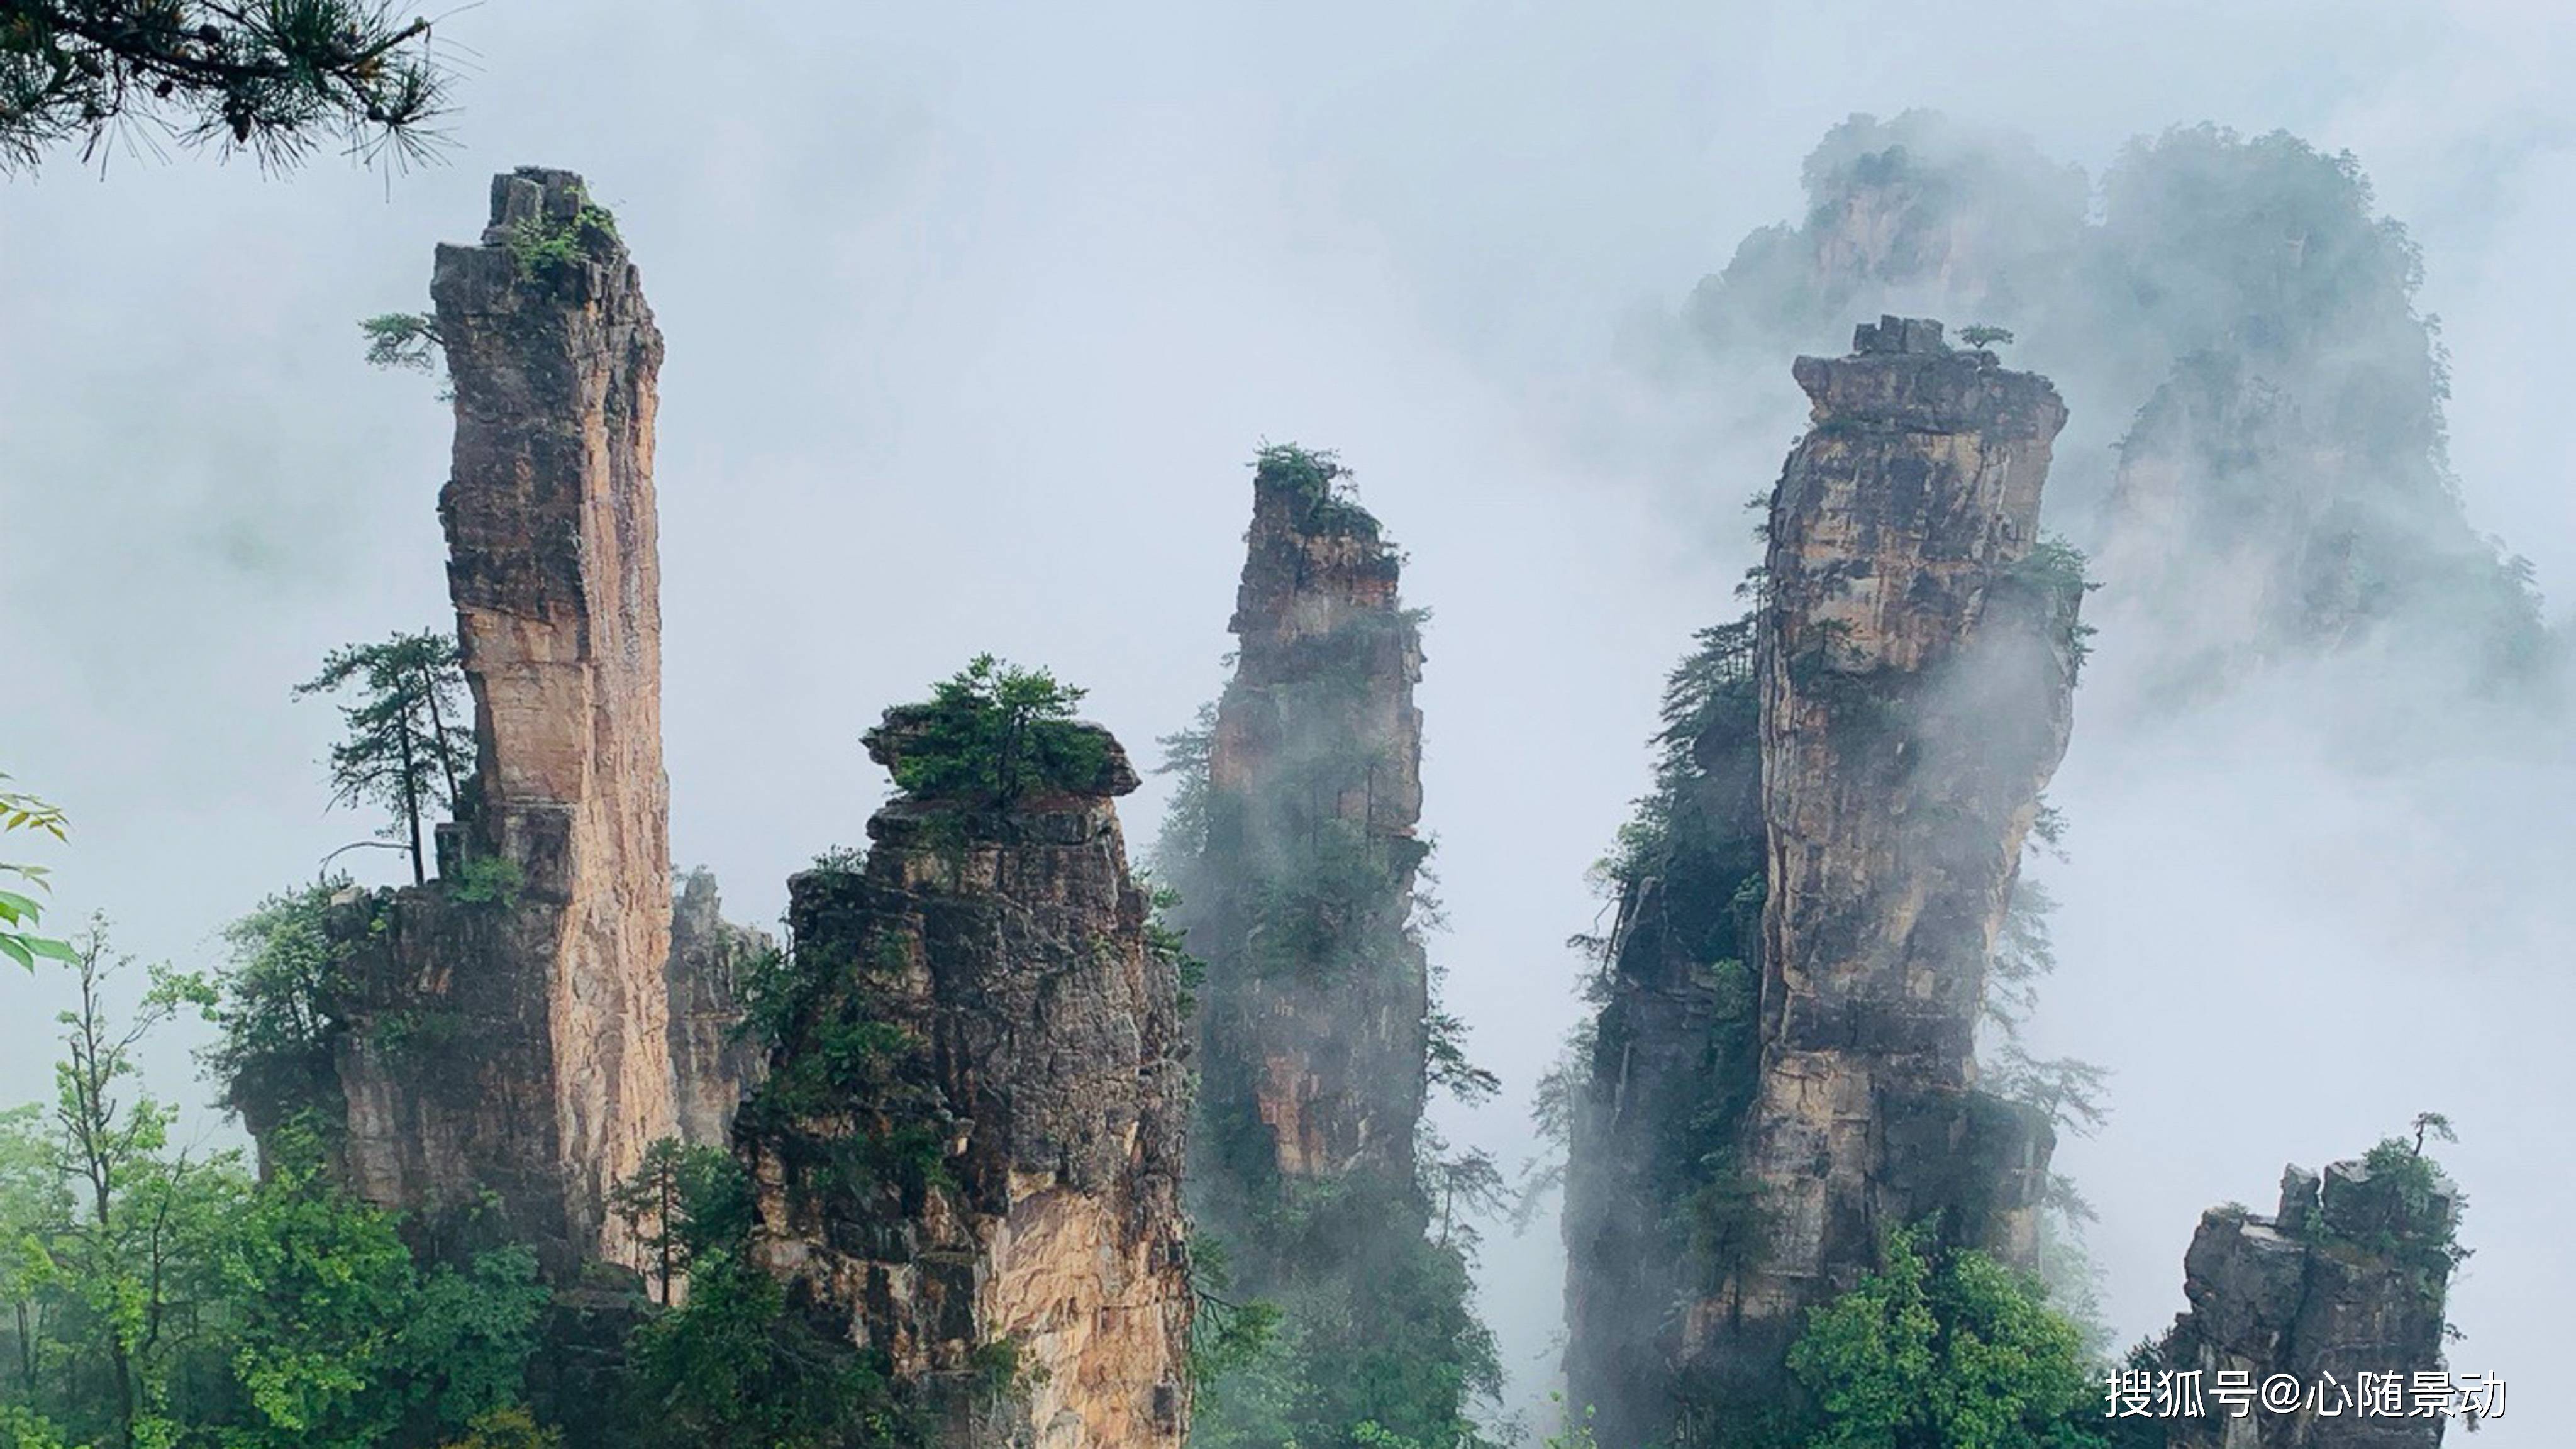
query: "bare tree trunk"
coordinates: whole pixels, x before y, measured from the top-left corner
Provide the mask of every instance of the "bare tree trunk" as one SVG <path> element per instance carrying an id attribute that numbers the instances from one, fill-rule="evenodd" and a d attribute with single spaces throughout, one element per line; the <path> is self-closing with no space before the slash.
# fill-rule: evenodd
<path id="1" fill-rule="evenodd" d="M 448 791 L 448 807 L 451 813 L 459 806 L 460 788 L 451 757 L 439 699 L 439 683 L 436 668 L 425 665 L 421 668 L 422 686 L 432 724 L 431 749 L 440 766 Z"/>
<path id="2" fill-rule="evenodd" d="M 401 793 L 408 834 L 409 852 L 417 886 L 424 885 L 426 879 L 420 816 L 421 779 L 414 749 L 413 734 L 407 719 L 396 723 L 401 752 Z"/>

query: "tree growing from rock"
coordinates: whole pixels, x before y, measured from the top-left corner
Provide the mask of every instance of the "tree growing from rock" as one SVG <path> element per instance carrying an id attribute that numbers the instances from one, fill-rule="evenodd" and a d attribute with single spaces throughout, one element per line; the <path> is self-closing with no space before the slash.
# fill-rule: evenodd
<path id="1" fill-rule="evenodd" d="M 295 688 L 296 696 L 354 691 L 355 702 L 341 705 L 347 734 L 330 752 L 330 776 L 334 803 L 352 807 L 373 802 L 393 812 L 385 837 L 408 847 L 416 885 L 426 881 L 422 820 L 433 806 L 453 811 L 460 797 L 462 775 L 471 770 L 475 743 L 470 728 L 449 722 L 460 714 L 459 692 L 464 689 L 457 644 L 451 635 L 425 631 L 394 635 L 379 643 L 345 646 L 327 655 L 317 676 Z"/>

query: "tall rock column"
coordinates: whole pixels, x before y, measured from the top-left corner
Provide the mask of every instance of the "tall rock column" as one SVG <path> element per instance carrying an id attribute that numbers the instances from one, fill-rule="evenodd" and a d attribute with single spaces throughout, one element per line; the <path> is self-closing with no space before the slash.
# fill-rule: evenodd
<path id="1" fill-rule="evenodd" d="M 1470 1400 L 1496 1386 L 1491 1339 L 1473 1314 L 1464 1251 L 1434 1220 L 1421 1115 L 1433 1080 L 1475 1081 L 1433 1000 L 1430 970 L 1414 917 L 1417 878 L 1429 847 L 1414 833 L 1421 808 L 1421 716 L 1412 699 L 1422 660 L 1417 618 L 1399 598 L 1400 561 L 1330 455 L 1282 445 L 1257 456 L 1248 549 L 1230 630 L 1240 642 L 1236 671 L 1213 713 L 1203 776 L 1190 783 L 1200 831 L 1162 862 L 1179 888 L 1190 945 L 1208 963 L 1200 1022 L 1201 1116 L 1192 1173 L 1193 1214 L 1233 1267 L 1235 1293 L 1276 1304 L 1285 1323 L 1268 1376 L 1288 1386 L 1238 1395 L 1221 1379 L 1200 1415 L 1221 1442 L 1296 1442 L 1340 1449 L 1368 1422 L 1409 1441 L 1455 1443 Z"/>
<path id="2" fill-rule="evenodd" d="M 754 1256 L 814 1323 L 882 1359 L 903 1402 L 924 1420 L 927 1444 L 952 1449 L 1178 1449 L 1188 1429 L 1191 1296 L 1179 1183 L 1189 1101 L 1176 958 L 1149 944 L 1147 902 L 1130 877 L 1113 799 L 1139 783 L 1116 743 L 1094 725 L 1053 724 L 1063 756 L 1093 763 L 1006 803 L 933 789 L 907 791 L 872 817 L 864 868 L 811 870 L 790 881 L 792 960 L 803 993 L 772 1056 L 772 1073 L 735 1121 L 737 1155 L 750 1166 L 759 1211 Z M 898 772 L 938 727 L 927 707 L 892 711 L 866 739 L 872 758 Z"/>
<path id="3" fill-rule="evenodd" d="M 1789 458 L 1773 504 L 1758 644 L 1767 891 L 1763 918 L 1759 1080 L 1743 1131 L 1743 1160 L 1767 1217 L 1762 1242 L 1694 1326 L 1721 1358 L 1770 1379 L 1804 1309 L 1853 1284 L 1873 1263 L 1880 1232 L 1940 1214 L 1948 1239 L 2026 1259 L 2052 1136 L 2043 1116 L 1974 1091 L 1975 1049 L 1987 971 L 2039 798 L 2069 739 L 2080 576 L 2037 536 L 2042 487 L 2065 410 L 2045 378 L 1999 368 L 1991 354 L 1948 349 L 1938 323 L 1889 318 L 1859 328 L 1852 357 L 1796 361 L 1815 421 Z"/>
<path id="4" fill-rule="evenodd" d="M 533 1245 L 559 1280 L 588 1258 L 623 1254 L 604 1196 L 656 1140 L 678 1130 L 667 1028 L 672 902 L 659 716 L 659 605 L 652 447 L 660 336 L 614 224 L 568 172 L 526 169 L 494 179 L 490 222 L 478 246 L 440 246 L 432 282 L 436 327 L 456 393 L 453 468 L 439 501 L 478 749 L 455 826 L 441 827 L 439 885 L 354 904 L 351 1024 L 339 1051 L 351 1122 L 345 1152 L 352 1184 L 371 1199 L 437 1216 L 497 1192 L 510 1234 Z"/>
<path id="5" fill-rule="evenodd" d="M 1211 1074 L 1248 1071 L 1248 1100 L 1212 1092 L 1211 1114 L 1231 1113 L 1265 1137 L 1270 1169 L 1283 1179 L 1334 1179 L 1362 1168 L 1409 1173 L 1424 1095 L 1429 978 L 1423 951 L 1408 929 L 1415 873 L 1427 851 L 1419 840 L 1421 717 L 1411 698 L 1422 660 L 1417 631 L 1398 598 L 1399 562 L 1368 512 L 1333 494 L 1334 464 L 1308 455 L 1271 455 L 1257 469 L 1247 557 L 1229 630 L 1240 641 L 1236 674 L 1219 703 L 1209 750 L 1208 903 L 1224 916 L 1207 936 L 1214 973 L 1204 1031 Z"/>

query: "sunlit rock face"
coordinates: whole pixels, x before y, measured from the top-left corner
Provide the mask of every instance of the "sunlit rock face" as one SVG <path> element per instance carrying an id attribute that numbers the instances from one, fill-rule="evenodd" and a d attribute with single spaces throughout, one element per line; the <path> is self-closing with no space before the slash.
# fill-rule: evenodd
<path id="1" fill-rule="evenodd" d="M 2422 1374 L 2442 1371 L 2449 1236 L 2458 1216 L 2458 1195 L 2434 1172 L 2429 1193 L 2410 1203 L 2397 1183 L 2355 1160 L 2315 1173 L 2293 1166 L 2285 1170 L 2278 1209 L 2267 1218 L 2233 1205 L 2205 1212 L 2185 1260 L 2185 1291 L 2189 1306 L 2157 1351 L 2162 1373 L 2198 1373 L 2202 1415 L 2175 1418 L 2168 1432 L 2170 1449 L 2429 1449 L 2443 1441 L 2444 1415 L 2419 1413 Z M 2294 1409 L 2267 1408 L 2260 1399 L 2240 1418 L 2217 1393 L 2224 1374 L 2260 1393 L 2265 1382 L 2286 1375 L 2305 1395 Z M 2399 1384 L 2393 1405 L 2385 1395 L 2391 1375 Z"/>
<path id="2" fill-rule="evenodd" d="M 1192 935 L 1214 964 L 1202 1027 L 1210 1080 L 1209 1113 L 1265 1140 L 1271 1168 L 1283 1179 L 1323 1180 L 1365 1170 L 1409 1177 L 1424 1094 L 1429 979 L 1423 952 L 1409 930 L 1416 870 L 1427 850 L 1414 834 L 1421 807 L 1421 717 L 1412 700 L 1422 661 L 1417 629 L 1399 600 L 1400 563 L 1371 516 L 1295 466 L 1274 463 L 1256 470 L 1254 512 L 1231 631 L 1240 642 L 1236 674 L 1219 703 L 1208 763 L 1207 883 L 1193 902 L 1206 926 Z M 1339 868 L 1348 879 L 1306 888 L 1306 879 Z"/>
<path id="3" fill-rule="evenodd" d="M 752 1169 L 759 1214 L 754 1256 L 812 1319 L 885 1359 L 900 1396 L 928 1421 L 932 1443 L 959 1449 L 1179 1446 L 1187 1432 L 1191 1298 L 1179 1183 L 1188 1109 L 1186 1046 L 1175 966 L 1146 944 L 1147 902 L 1131 878 L 1113 798 L 1138 784 L 1123 752 L 1095 728 L 1106 760 L 1095 782 L 994 806 L 902 795 L 874 815 L 864 867 L 806 871 L 790 881 L 789 925 L 798 974 L 816 983 L 785 1026 L 765 1085 L 735 1123 L 736 1154 Z M 900 710 L 867 737 L 872 755 L 890 767 L 904 749 L 908 725 Z"/>
<path id="4" fill-rule="evenodd" d="M 1852 1285 L 1872 1263 L 1880 1231 L 1942 1213 L 1948 1235 L 2016 1259 L 2028 1257 L 2052 1134 L 2041 1115 L 1974 1092 L 1974 1050 L 1988 967 L 2040 796 L 2069 740 L 2078 577 L 2031 567 L 2051 443 L 2067 415 L 2047 381 L 1944 346 L 1938 323 L 1891 318 L 1859 328 L 1852 357 L 1798 360 L 1795 375 L 1813 403 L 1814 427 L 1791 454 L 1774 500 L 1758 646 L 1768 886 L 1763 923 L 1760 1079 L 1743 1140 L 1770 1219 L 1762 1250 L 1702 1312 L 1710 1343 L 1745 1332 L 1770 1359 L 1807 1307 Z"/>
<path id="5" fill-rule="evenodd" d="M 432 280 L 436 325 L 454 387 L 457 424 L 451 477 L 440 498 L 464 667 L 474 697 L 477 764 L 454 826 L 441 828 L 441 882 L 352 906 L 351 1022 L 339 1060 L 349 1114 L 345 1164 L 354 1187 L 372 1200 L 438 1217 L 497 1193 L 505 1226 L 562 1279 L 590 1258 L 625 1256 L 604 1196 L 654 1141 L 678 1130 L 667 1020 L 672 904 L 660 728 L 660 637 L 652 449 L 660 335 L 614 228 L 571 173 L 526 169 L 494 179 L 491 220 L 479 246 L 440 246 Z"/>

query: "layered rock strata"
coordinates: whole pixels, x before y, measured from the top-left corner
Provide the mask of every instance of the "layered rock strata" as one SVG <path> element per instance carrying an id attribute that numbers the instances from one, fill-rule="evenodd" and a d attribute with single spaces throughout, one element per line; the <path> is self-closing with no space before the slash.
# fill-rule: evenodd
<path id="1" fill-rule="evenodd" d="M 747 972 L 777 948 L 768 935 L 724 920 L 717 883 L 712 873 L 699 868 L 684 874 L 674 895 L 668 968 L 669 1044 L 676 1094 L 675 1108 L 681 1137 L 691 1144 L 724 1147 L 730 1144 L 732 1120 L 743 1099 L 765 1074 L 766 1054 L 742 1030 Z"/>
<path id="2" fill-rule="evenodd" d="M 1098 743 L 1098 774 L 1007 803 L 903 794 L 874 815 L 864 868 L 811 870 L 790 881 L 792 962 L 806 991 L 773 1054 L 771 1076 L 735 1123 L 736 1152 L 751 1170 L 759 1210 L 754 1256 L 812 1321 L 879 1358 L 935 1446 L 1152 1449 L 1182 1443 L 1189 1417 L 1187 1352 L 1192 1306 L 1179 1182 L 1189 1099 L 1175 962 L 1147 946 L 1147 903 L 1129 875 L 1114 799 L 1138 784 L 1122 751 L 1097 727 L 1077 726 Z M 895 710 L 867 739 L 872 757 L 892 769 L 919 736 L 921 714 Z"/>

